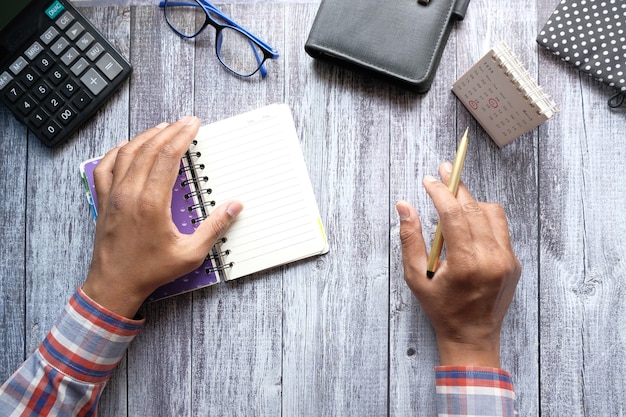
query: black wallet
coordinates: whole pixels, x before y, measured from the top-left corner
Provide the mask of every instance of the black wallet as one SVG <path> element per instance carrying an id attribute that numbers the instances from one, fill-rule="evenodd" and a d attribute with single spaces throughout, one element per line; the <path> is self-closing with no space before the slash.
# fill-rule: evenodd
<path id="1" fill-rule="evenodd" d="M 452 27 L 455 21 L 463 19 L 470 0 L 432 0 L 428 2 L 415 0 L 395 0 L 382 2 L 378 0 L 322 0 L 305 45 L 305 51 L 314 58 L 329 61 L 382 76 L 400 83 L 412 90 L 421 93 L 427 92 L 431 85 Z"/>

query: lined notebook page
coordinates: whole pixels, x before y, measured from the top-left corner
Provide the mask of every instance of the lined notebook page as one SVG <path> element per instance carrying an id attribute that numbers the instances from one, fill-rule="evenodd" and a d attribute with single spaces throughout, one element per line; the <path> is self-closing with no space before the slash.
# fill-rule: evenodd
<path id="1" fill-rule="evenodd" d="M 326 252 L 327 244 L 317 205 L 289 107 L 283 104 L 275 104 L 202 127 L 197 136 L 197 145 L 191 147 L 189 152 L 200 152 L 201 156 L 195 163 L 204 164 L 204 169 L 197 175 L 210 177 L 206 186 L 213 191 L 207 198 L 219 204 L 226 201 L 236 199 L 243 203 L 244 210 L 226 233 L 227 240 L 221 247 L 222 252 L 228 253 L 223 260 L 225 265 L 233 264 L 224 271 L 226 279 L 235 279 L 265 269 Z"/>

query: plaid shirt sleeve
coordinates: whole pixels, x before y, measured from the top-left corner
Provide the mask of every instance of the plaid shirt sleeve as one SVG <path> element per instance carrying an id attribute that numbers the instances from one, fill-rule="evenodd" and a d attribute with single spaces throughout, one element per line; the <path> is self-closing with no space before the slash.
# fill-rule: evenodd
<path id="1" fill-rule="evenodd" d="M 142 327 L 143 320 L 131 320 L 108 311 L 86 296 L 82 289 L 78 289 L 72 297 L 55 325 L 40 346 L 0 388 L 0 416 L 96 416 L 99 397 L 107 382 L 124 355 L 128 346 Z"/>
<path id="2" fill-rule="evenodd" d="M 514 408 L 515 394 L 509 373 L 501 369 L 484 367 L 446 366 L 435 367 L 436 375 L 436 391 L 438 416 L 443 417 L 486 416 L 518 416 Z"/>

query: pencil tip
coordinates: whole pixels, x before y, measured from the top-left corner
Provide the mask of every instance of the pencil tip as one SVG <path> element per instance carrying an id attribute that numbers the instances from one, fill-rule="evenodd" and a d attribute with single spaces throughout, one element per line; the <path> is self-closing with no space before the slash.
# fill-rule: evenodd
<path id="1" fill-rule="evenodd" d="M 427 276 L 430 280 L 431 279 L 434 277 L 434 271 L 427 271 Z"/>

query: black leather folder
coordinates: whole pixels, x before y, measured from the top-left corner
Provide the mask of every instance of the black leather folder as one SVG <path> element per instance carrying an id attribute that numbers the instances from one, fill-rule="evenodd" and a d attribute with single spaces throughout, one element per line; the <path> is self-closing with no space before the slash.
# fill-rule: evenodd
<path id="1" fill-rule="evenodd" d="M 470 0 L 431 0 L 426 4 L 417 0 L 322 0 L 305 45 L 306 52 L 314 58 L 329 61 L 356 69 L 379 75 L 402 84 L 410 89 L 424 94 L 430 88 L 451 30 L 455 22 L 464 18 Z"/>

